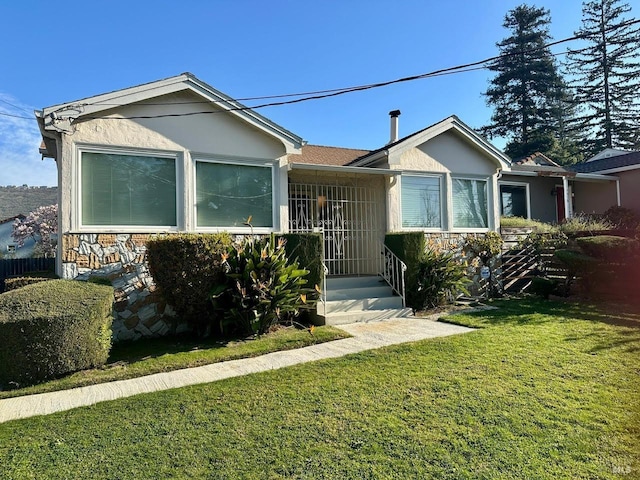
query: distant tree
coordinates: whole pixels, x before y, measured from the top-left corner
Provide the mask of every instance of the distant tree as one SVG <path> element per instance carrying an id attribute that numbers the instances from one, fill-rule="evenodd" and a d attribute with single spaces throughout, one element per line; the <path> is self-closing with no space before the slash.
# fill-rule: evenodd
<path id="1" fill-rule="evenodd" d="M 55 256 L 58 228 L 57 216 L 58 210 L 57 204 L 40 207 L 30 213 L 23 219 L 14 220 L 12 236 L 19 247 L 23 246 L 26 239 L 33 238 L 36 240 L 36 252 L 48 257 Z"/>
<path id="2" fill-rule="evenodd" d="M 640 27 L 633 25 L 623 16 L 631 11 L 631 6 L 618 0 L 594 0 L 583 3 L 582 26 L 575 34 L 582 36 L 587 43 L 585 48 L 569 50 L 565 69 L 574 77 L 570 84 L 575 90 L 575 101 L 582 106 L 578 114 L 580 135 L 587 153 L 589 157 L 605 148 L 627 148 L 632 149 L 638 146 L 640 102 Z"/>
<path id="3" fill-rule="evenodd" d="M 506 153 L 514 158 L 527 156 L 537 151 L 546 154 L 559 149 L 563 145 L 558 140 L 558 132 L 561 123 L 560 118 L 566 113 L 562 108 L 562 99 L 569 95 L 565 83 L 560 74 L 555 60 L 546 44 L 550 41 L 549 29 L 550 19 L 549 10 L 523 4 L 508 12 L 505 17 L 503 26 L 511 31 L 510 35 L 497 44 L 500 54 L 499 58 L 488 67 L 492 71 L 497 72 L 485 94 L 488 105 L 494 108 L 490 124 L 482 128 L 482 133 L 492 138 L 497 136 L 507 138 Z"/>

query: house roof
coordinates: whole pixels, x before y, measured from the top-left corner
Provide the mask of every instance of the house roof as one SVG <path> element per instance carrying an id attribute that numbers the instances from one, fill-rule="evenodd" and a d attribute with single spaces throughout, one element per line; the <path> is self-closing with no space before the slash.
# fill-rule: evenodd
<path id="1" fill-rule="evenodd" d="M 603 158 L 573 165 L 568 168 L 576 172 L 583 173 L 595 173 L 612 172 L 640 168 L 640 152 L 636 151 L 621 155 Z"/>
<path id="2" fill-rule="evenodd" d="M 564 174 L 568 173 L 567 169 L 558 164 L 545 155 L 539 152 L 535 152 L 535 153 L 524 158 L 517 160 L 512 163 L 511 170 L 513 172 L 537 172 L 550 174 L 555 173 Z"/>
<path id="3" fill-rule="evenodd" d="M 20 219 L 22 220 L 27 217 L 23 214 L 19 214 L 11 217 L 0 220 L 0 225 L 15 221 L 16 219 Z"/>
<path id="4" fill-rule="evenodd" d="M 502 168 L 509 169 L 511 162 L 508 156 L 490 143 L 470 127 L 460 120 L 455 114 L 443 120 L 386 145 L 378 149 L 372 151 L 354 160 L 349 164 L 361 166 L 367 165 L 394 149 L 402 149 L 409 148 L 423 143 L 449 130 L 453 130 L 459 133 L 475 146 L 487 154 Z"/>
<path id="5" fill-rule="evenodd" d="M 369 150 L 354 149 L 328 146 L 312 145 L 304 145 L 301 150 L 301 154 L 290 157 L 290 161 L 297 163 L 324 165 L 329 165 L 342 166 L 346 165 L 355 159 L 369 153 Z"/>
<path id="6" fill-rule="evenodd" d="M 187 72 L 176 76 L 156 81 L 48 107 L 35 112 L 43 130 L 62 132 L 70 130 L 71 124 L 78 119 L 98 116 L 104 112 L 115 108 L 186 90 L 191 91 L 203 98 L 207 102 L 251 124 L 261 130 L 281 140 L 285 145 L 288 153 L 292 153 L 299 149 L 304 143 L 303 139 L 244 105 L 200 80 L 191 73 Z"/>

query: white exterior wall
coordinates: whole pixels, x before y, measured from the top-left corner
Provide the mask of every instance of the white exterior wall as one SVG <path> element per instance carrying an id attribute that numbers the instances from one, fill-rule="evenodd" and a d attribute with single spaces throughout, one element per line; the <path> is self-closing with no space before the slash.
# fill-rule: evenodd
<path id="1" fill-rule="evenodd" d="M 286 160 L 286 149 L 283 144 L 267 134 L 251 126 L 229 113 L 220 111 L 205 103 L 184 104 L 184 102 L 202 102 L 202 98 L 191 93 L 183 92 L 153 99 L 147 102 L 142 102 L 113 110 L 111 117 L 128 117 L 209 111 L 218 113 L 148 119 L 93 119 L 79 122 L 73 126 L 73 133 L 62 135 L 62 146 L 59 158 L 62 174 L 59 179 L 60 203 L 62 215 L 60 219 L 60 232 L 80 232 L 79 167 L 79 152 L 82 147 L 111 147 L 138 150 L 142 152 L 176 154 L 178 166 L 178 196 L 179 230 L 195 230 L 195 189 L 194 180 L 195 158 L 200 155 L 260 162 L 272 161 L 276 164 L 274 190 L 279 191 L 279 184 L 286 183 L 286 170 L 283 166 Z M 276 197 L 274 208 L 277 214 L 275 229 L 286 225 L 286 190 L 284 194 Z M 130 228 L 131 231 L 148 231 L 148 228 Z M 178 103 L 174 105 L 155 105 L 159 103 Z"/>
<path id="2" fill-rule="evenodd" d="M 460 135 L 447 131 L 423 143 L 404 150 L 390 149 L 388 163 L 390 169 L 400 169 L 408 173 L 436 174 L 442 178 L 441 200 L 443 204 L 442 215 L 442 228 L 435 231 L 449 232 L 447 231 L 462 232 L 462 229 L 453 229 L 452 196 L 452 178 L 456 177 L 487 180 L 488 214 L 489 230 L 496 230 L 499 226 L 499 208 L 497 179 L 499 171 L 497 162 L 487 154 L 474 147 Z M 387 215 L 389 231 L 401 231 L 401 177 L 387 186 Z"/>

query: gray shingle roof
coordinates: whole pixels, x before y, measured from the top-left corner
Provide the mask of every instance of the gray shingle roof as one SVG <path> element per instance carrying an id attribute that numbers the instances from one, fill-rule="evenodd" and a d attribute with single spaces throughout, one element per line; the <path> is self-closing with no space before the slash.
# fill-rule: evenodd
<path id="1" fill-rule="evenodd" d="M 631 152 L 627 154 L 600 159 L 573 165 L 567 168 L 579 173 L 596 173 L 613 169 L 637 165 L 640 169 L 640 151 L 638 152 Z"/>

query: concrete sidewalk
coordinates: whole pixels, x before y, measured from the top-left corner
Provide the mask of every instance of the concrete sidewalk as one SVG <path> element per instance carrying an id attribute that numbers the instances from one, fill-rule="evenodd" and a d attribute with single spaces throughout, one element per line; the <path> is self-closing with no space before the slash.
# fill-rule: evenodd
<path id="1" fill-rule="evenodd" d="M 228 378 L 281 368 L 323 359 L 334 358 L 385 346 L 468 332 L 473 329 L 435 321 L 437 315 L 432 318 L 400 318 L 374 322 L 342 325 L 338 327 L 350 333 L 354 337 L 324 343 L 294 350 L 274 352 L 257 357 L 230 361 L 136 378 L 54 392 L 11 398 L 0 400 L 0 422 L 48 414 L 135 395 L 217 381 Z"/>

